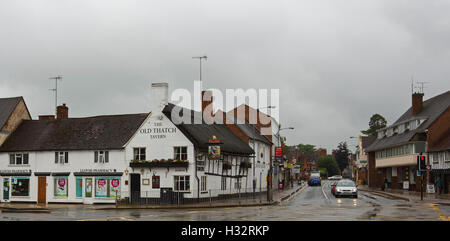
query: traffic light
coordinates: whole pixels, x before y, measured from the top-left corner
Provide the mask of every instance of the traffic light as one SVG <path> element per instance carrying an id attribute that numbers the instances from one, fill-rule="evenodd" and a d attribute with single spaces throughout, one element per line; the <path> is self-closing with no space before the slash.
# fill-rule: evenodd
<path id="1" fill-rule="evenodd" d="M 426 156 L 422 155 L 418 155 L 417 158 L 417 162 L 418 170 L 425 171 L 427 169 L 426 166 Z"/>

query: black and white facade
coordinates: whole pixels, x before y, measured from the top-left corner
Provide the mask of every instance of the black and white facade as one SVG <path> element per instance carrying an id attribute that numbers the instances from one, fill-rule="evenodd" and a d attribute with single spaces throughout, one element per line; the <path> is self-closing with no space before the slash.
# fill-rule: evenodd
<path id="1" fill-rule="evenodd" d="M 76 203 L 114 203 L 118 199 L 139 202 L 148 200 L 160 203 L 187 202 L 196 201 L 206 198 L 265 191 L 267 187 L 265 180 L 269 167 L 269 159 L 264 160 L 264 164 L 252 165 L 255 154 L 251 147 L 236 136 L 225 125 L 215 124 L 174 124 L 171 114 L 175 106 L 168 103 L 168 85 L 164 83 L 153 83 L 152 89 L 151 113 L 123 115 L 100 116 L 83 118 L 67 118 L 51 120 L 24 120 L 0 147 L 0 156 L 1 202 Z M 223 142 L 222 150 L 222 160 L 210 161 L 207 157 L 207 142 L 213 135 Z M 258 188 L 252 188 L 254 178 L 253 173 L 258 173 Z M 263 156 L 270 158 L 270 145 Z M 190 110 L 182 109 L 186 113 L 195 113 Z"/>

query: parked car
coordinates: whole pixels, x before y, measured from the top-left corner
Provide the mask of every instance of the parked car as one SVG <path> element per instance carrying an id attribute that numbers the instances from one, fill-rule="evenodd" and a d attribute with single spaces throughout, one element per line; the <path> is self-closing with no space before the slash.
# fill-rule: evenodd
<path id="1" fill-rule="evenodd" d="M 332 195 L 335 195 L 335 188 L 338 181 L 334 181 L 331 185 L 331 191 Z"/>
<path id="2" fill-rule="evenodd" d="M 335 197 L 347 196 L 351 196 L 352 197 L 357 198 L 357 186 L 352 180 L 344 179 L 337 182 L 335 188 Z"/>
<path id="3" fill-rule="evenodd" d="M 342 176 L 338 175 L 334 175 L 334 176 L 327 178 L 330 180 L 341 180 L 342 178 Z"/>

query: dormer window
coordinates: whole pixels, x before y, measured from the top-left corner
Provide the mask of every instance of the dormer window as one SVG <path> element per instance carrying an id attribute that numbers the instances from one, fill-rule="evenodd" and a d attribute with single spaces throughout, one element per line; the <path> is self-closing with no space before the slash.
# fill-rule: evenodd
<path id="1" fill-rule="evenodd" d="M 389 137 L 393 135 L 393 128 L 390 128 L 386 130 L 386 136 L 387 136 Z"/>
<path id="2" fill-rule="evenodd" d="M 378 139 L 382 139 L 384 136 L 384 130 L 380 130 L 382 131 L 378 131 Z"/>

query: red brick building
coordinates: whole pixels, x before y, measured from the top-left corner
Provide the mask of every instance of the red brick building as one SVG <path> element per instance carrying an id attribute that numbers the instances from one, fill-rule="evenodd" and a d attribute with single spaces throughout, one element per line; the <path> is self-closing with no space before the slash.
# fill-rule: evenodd
<path id="1" fill-rule="evenodd" d="M 368 183 L 370 187 L 381 187 L 387 178 L 390 188 L 416 190 L 420 190 L 420 177 L 417 176 L 417 156 L 421 153 L 425 154 L 435 146 L 439 146 L 442 141 L 448 138 L 450 127 L 450 91 L 448 91 L 429 99 L 423 102 L 424 93 L 412 93 L 412 106 L 396 121 L 391 125 L 378 131 L 377 138 L 366 150 L 368 153 Z"/>

